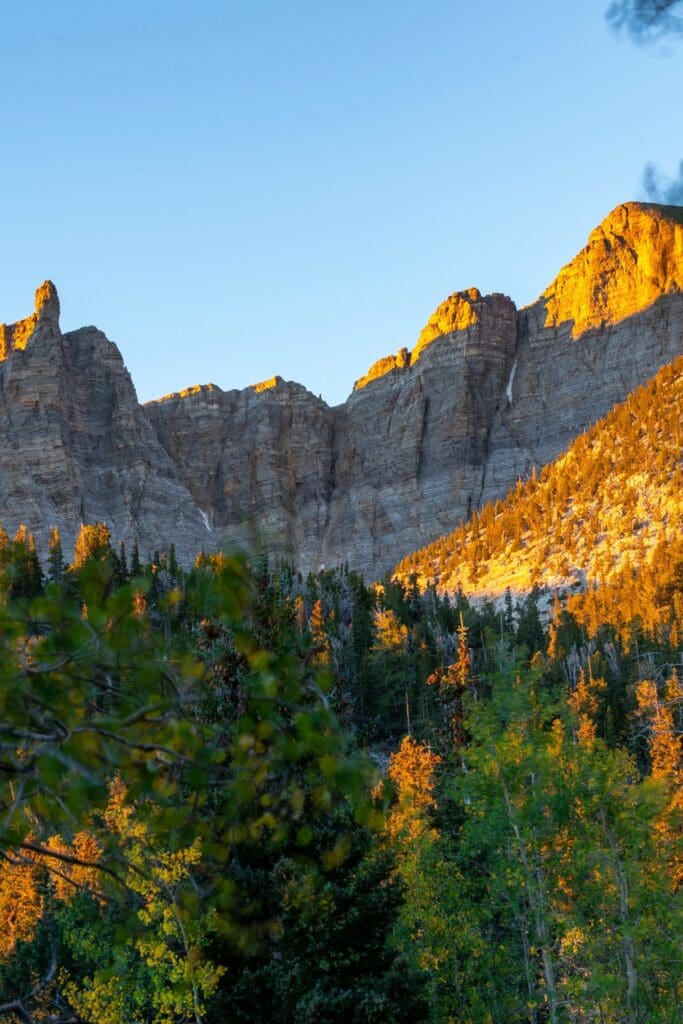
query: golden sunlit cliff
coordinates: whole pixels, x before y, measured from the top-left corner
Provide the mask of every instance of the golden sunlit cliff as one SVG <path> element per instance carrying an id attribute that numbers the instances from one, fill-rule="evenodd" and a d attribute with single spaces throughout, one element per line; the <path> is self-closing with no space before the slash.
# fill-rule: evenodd
<path id="1" fill-rule="evenodd" d="M 395 369 L 404 369 L 414 365 L 426 348 L 439 338 L 444 338 L 474 326 L 480 321 L 482 304 L 493 298 L 505 298 L 501 296 L 483 297 L 477 288 L 471 288 L 464 291 L 454 293 L 438 306 L 419 335 L 416 345 L 410 353 L 406 348 L 401 348 L 396 355 L 385 356 L 374 363 L 365 375 L 355 382 L 354 390 L 358 390 Z"/>
<path id="2" fill-rule="evenodd" d="M 572 337 L 577 338 L 588 330 L 615 324 L 649 307 L 664 295 L 683 291 L 683 213 L 679 207 L 666 207 L 640 203 L 628 203 L 619 206 L 592 232 L 584 249 L 565 267 L 541 297 L 546 302 L 546 327 L 572 322 Z"/>

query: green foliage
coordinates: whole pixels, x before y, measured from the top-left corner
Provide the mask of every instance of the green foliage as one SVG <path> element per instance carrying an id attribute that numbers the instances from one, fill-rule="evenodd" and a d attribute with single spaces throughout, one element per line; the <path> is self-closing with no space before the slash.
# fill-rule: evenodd
<path id="1" fill-rule="evenodd" d="M 655 561 L 634 621 L 616 623 L 608 593 L 592 600 L 590 631 L 575 600 L 568 611 L 557 602 L 547 638 L 534 593 L 523 603 L 471 607 L 462 595 L 451 602 L 409 580 L 370 587 L 345 568 L 303 578 L 286 565 L 204 554 L 189 573 L 162 551 L 125 583 L 126 555 L 97 545 L 76 569 L 61 565 L 55 541 L 48 584 L 19 592 L 32 546 L 28 533 L 5 543 L 4 599 L 0 605 L 0 839 L 8 882 L 0 891 L 9 955 L 0 956 L 0 1005 L 18 999 L 34 1021 L 83 1019 L 105 1024 L 183 1024 L 187 1021 L 390 1022 L 429 1020 L 436 1024 L 583 1024 L 598 1015 L 607 1024 L 652 1024 L 680 1016 L 681 969 L 680 832 L 674 778 L 651 779 L 648 725 L 635 702 L 645 672 L 665 680 L 679 655 L 680 583 L 676 559 Z M 372 793 L 379 775 L 357 744 L 371 744 L 379 761 L 409 728 L 437 774 L 420 798 L 420 772 L 406 788 L 420 810 L 416 817 L 401 794 L 383 831 L 391 787 Z M 14 880 L 27 888 L 8 913 L 3 902 Z M 668 720 L 679 729 L 683 712 L 673 688 Z M 652 604 L 667 628 L 650 629 Z M 479 537 L 492 525 L 482 514 Z M 676 764 L 675 736 L 667 763 Z"/>
<path id="2" fill-rule="evenodd" d="M 98 548 L 78 566 L 78 601 L 54 582 L 28 607 L 10 601 L 0 607 L 1 841 L 8 856 L 23 858 L 42 885 L 42 916 L 23 973 L 0 967 L 0 999 L 25 994 L 43 974 L 52 1000 L 99 1024 L 122 1024 L 133 1019 L 159 1024 L 201 1019 L 222 1021 L 225 999 L 242 1001 L 248 1019 L 256 1020 L 265 999 L 278 999 L 289 983 L 287 1019 L 378 1020 L 420 1019 L 419 977 L 402 971 L 386 943 L 401 898 L 387 859 L 374 851 L 371 833 L 383 823 L 381 808 L 369 793 L 377 774 L 338 725 L 329 696 L 330 677 L 312 664 L 306 638 L 296 629 L 293 606 L 267 572 L 252 575 L 245 560 L 221 557 L 203 562 L 176 589 L 161 564 L 128 585 L 113 590 L 110 553 Z M 373 921 L 361 931 L 351 927 L 373 905 Z M 263 996 L 255 996 L 249 972 L 263 976 Z M 51 956 L 59 956 L 60 972 L 50 976 Z"/>
<path id="3" fill-rule="evenodd" d="M 430 843 L 424 841 L 411 863 L 404 929 L 421 920 L 421 941 L 408 946 L 422 965 L 433 962 L 432 1009 L 434 1021 L 457 1020 L 463 1024 L 547 1020 L 557 1024 L 589 1019 L 597 1008 L 606 1022 L 676 1020 L 683 975 L 677 949 L 683 929 L 683 908 L 662 861 L 656 833 L 663 800 L 647 779 L 641 780 L 633 760 L 622 749 L 611 750 L 599 741 L 585 745 L 572 738 L 573 724 L 557 687 L 548 686 L 539 670 L 500 676 L 494 681 L 489 702 L 471 702 L 466 724 L 470 739 L 460 771 L 451 767 L 441 779 L 452 801 L 462 809 L 450 832 L 443 832 Z"/>

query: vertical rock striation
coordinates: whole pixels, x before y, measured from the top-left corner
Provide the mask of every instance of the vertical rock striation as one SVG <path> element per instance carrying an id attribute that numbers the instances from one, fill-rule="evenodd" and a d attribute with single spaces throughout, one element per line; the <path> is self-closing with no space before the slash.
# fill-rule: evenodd
<path id="1" fill-rule="evenodd" d="M 161 444 L 188 487 L 211 532 L 210 548 L 225 544 L 249 544 L 265 538 L 278 553 L 308 567 L 319 561 L 321 535 L 331 494 L 331 455 L 333 440 L 333 410 L 299 384 L 288 383 L 277 377 L 244 390 L 223 391 L 214 385 L 192 388 L 145 405 L 145 410 Z"/>

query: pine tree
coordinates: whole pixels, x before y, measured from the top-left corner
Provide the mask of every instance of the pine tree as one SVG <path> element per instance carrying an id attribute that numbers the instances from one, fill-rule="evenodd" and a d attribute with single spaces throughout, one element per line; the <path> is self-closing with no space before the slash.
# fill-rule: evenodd
<path id="1" fill-rule="evenodd" d="M 64 581 L 65 575 L 65 563 L 61 541 L 60 532 L 57 527 L 53 527 L 50 532 L 49 543 L 48 566 L 48 581 L 60 583 Z"/>
<path id="2" fill-rule="evenodd" d="M 168 570 L 171 578 L 174 582 L 178 580 L 180 576 L 180 568 L 177 561 L 175 544 L 171 543 L 169 552 L 168 565 Z"/>
<path id="3" fill-rule="evenodd" d="M 112 552 L 110 531 L 104 523 L 99 522 L 94 524 L 82 524 L 75 543 L 72 564 L 72 569 L 81 569 L 89 560 L 106 561 Z"/>
<path id="4" fill-rule="evenodd" d="M 10 582 L 9 593 L 12 598 L 32 598 L 41 593 L 43 582 L 43 575 L 37 553 L 34 537 L 22 523 L 17 531 L 13 542 L 9 547 L 9 576 Z"/>
<path id="5" fill-rule="evenodd" d="M 660 843 L 660 855 L 663 862 L 668 863 L 670 875 L 674 888 L 678 889 L 683 881 L 683 847 L 680 840 L 683 830 L 683 746 L 677 726 L 677 718 L 683 708 L 683 691 L 676 670 L 672 669 L 664 688 L 663 700 L 659 695 L 656 684 L 650 680 L 643 680 L 636 688 L 638 715 L 645 725 L 652 777 L 663 788 L 666 795 L 666 805 L 656 823 L 656 830 Z"/>
<path id="6" fill-rule="evenodd" d="M 140 560 L 138 543 L 136 538 L 133 546 L 130 569 L 130 575 L 132 579 L 139 578 L 142 574 L 142 566 Z"/>
<path id="7" fill-rule="evenodd" d="M 125 583 L 129 581 L 129 574 L 125 544 L 122 540 L 119 547 L 119 553 L 118 557 L 120 577 L 121 583 Z"/>

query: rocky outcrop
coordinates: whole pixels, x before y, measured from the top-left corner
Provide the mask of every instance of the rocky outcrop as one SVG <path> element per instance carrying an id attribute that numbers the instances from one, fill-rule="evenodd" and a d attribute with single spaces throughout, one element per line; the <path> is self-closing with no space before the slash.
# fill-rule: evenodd
<path id="1" fill-rule="evenodd" d="M 630 203 L 619 206 L 591 234 L 585 248 L 564 268 L 539 300 L 545 307 L 545 327 L 555 327 L 571 323 L 571 336 L 579 339 L 585 333 L 621 323 L 628 317 L 641 312 L 660 300 L 662 296 L 680 292 L 683 285 L 683 208 Z"/>
<path id="2" fill-rule="evenodd" d="M 425 537 L 438 535 L 453 516 L 465 516 L 479 501 L 483 470 L 488 458 L 491 415 L 507 380 L 517 344 L 516 310 L 512 300 L 502 295 L 482 296 L 468 292 L 472 302 L 469 325 L 432 338 L 411 354 L 411 366 L 396 370 L 352 393 L 346 404 L 335 411 L 333 458 L 333 489 L 321 547 L 320 561 L 329 564 L 345 560 L 355 567 L 369 568 L 374 575 L 395 565 L 397 545 L 409 551 L 421 545 Z M 451 307 L 462 303 L 458 294 L 449 300 Z"/>
<path id="3" fill-rule="evenodd" d="M 189 562 L 196 551 L 263 538 L 305 570 L 344 561 L 372 577 L 383 574 L 404 555 L 448 531 L 484 501 L 504 495 L 519 477 L 557 457 L 575 436 L 683 350 L 683 210 L 628 203 L 610 215 L 536 303 L 521 311 L 504 295 L 483 296 L 475 289 L 455 293 L 436 309 L 411 353 L 404 349 L 375 363 L 343 405 L 331 408 L 300 385 L 276 377 L 241 391 L 224 391 L 214 385 L 197 386 L 140 407 L 117 348 L 93 327 L 61 335 L 57 294 L 49 281 L 38 290 L 35 314 L 18 324 L 0 327 L 0 519 L 9 530 L 26 521 L 44 543 L 49 527 L 58 525 L 69 542 L 81 521 L 106 520 L 116 539 L 138 540 L 145 554 L 174 542 L 182 560 Z"/>
<path id="4" fill-rule="evenodd" d="M 47 281 L 37 290 L 35 314 L 19 323 L 0 327 L 4 355 L 0 367 L 0 520 L 11 533 L 23 522 L 36 532 L 39 547 L 45 552 L 50 527 L 58 526 L 67 552 L 82 522 L 106 521 L 117 541 L 139 541 L 144 553 L 155 551 L 170 533 L 186 560 L 192 558 L 206 531 L 200 514 L 178 472 L 160 444 L 139 403 L 117 347 L 93 326 L 62 335 L 59 326 L 59 302 L 54 285 Z"/>

